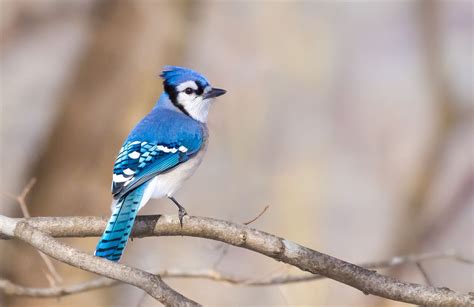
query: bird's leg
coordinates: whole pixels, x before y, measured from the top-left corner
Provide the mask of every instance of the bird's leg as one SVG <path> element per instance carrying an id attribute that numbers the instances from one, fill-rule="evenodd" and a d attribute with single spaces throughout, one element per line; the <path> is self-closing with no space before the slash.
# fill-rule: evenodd
<path id="1" fill-rule="evenodd" d="M 183 225 L 183 220 L 184 216 L 188 215 L 185 208 L 179 204 L 179 202 L 172 196 L 168 196 L 168 197 L 178 208 L 178 214 L 180 222 L 181 228 Z"/>

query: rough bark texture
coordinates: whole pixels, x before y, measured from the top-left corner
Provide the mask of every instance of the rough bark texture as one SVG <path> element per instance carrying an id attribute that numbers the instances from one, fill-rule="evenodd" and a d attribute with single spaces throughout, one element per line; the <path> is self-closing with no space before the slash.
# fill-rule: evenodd
<path id="1" fill-rule="evenodd" d="M 204 217 L 185 217 L 183 228 L 176 217 L 166 216 L 142 216 L 137 218 L 132 235 L 135 237 L 180 235 L 205 238 L 219 241 L 254 251 L 312 273 L 322 275 L 361 290 L 365 294 L 370 294 L 398 301 L 420 305 L 457 306 L 469 306 L 473 304 L 474 300 L 471 295 L 461 294 L 446 288 L 438 288 L 403 282 L 392 277 L 384 276 L 372 271 L 313 250 L 282 238 L 246 226 Z M 107 219 L 98 217 L 42 217 L 17 220 L 13 233 L 15 237 L 19 238 L 29 243 L 47 254 L 72 265 L 116 279 L 119 279 L 138 286 L 137 282 L 126 281 L 131 272 L 129 267 L 118 264 L 124 268 L 123 273 L 119 270 L 113 273 L 106 269 L 104 270 L 96 267 L 108 262 L 77 251 L 57 242 L 47 235 L 55 237 L 76 237 L 99 236 L 105 227 Z M 156 288 L 144 288 L 148 293 L 156 298 L 163 298 L 162 292 L 155 293 Z M 12 226 L 0 226 L 0 231 L 8 236 Z M 144 281 L 149 273 L 141 272 L 133 276 Z M 39 229 L 47 234 L 43 234 L 33 229 Z M 155 285 L 162 281 L 155 278 Z M 160 291 L 173 291 L 169 289 Z M 55 247 L 61 247 L 61 251 Z"/>
<path id="2" fill-rule="evenodd" d="M 12 236 L 26 242 L 35 248 L 52 257 L 60 261 L 90 272 L 91 272 L 130 284 L 142 289 L 157 300 L 168 306 L 200 306 L 197 303 L 185 297 L 172 289 L 165 283 L 161 279 L 158 275 L 153 274 L 121 264 L 105 260 L 77 250 L 71 247 L 59 242 L 50 236 L 31 226 L 28 222 L 24 221 L 15 222 L 11 219 L 2 217 L 0 223 L 10 225 L 6 228 L 0 227 L 1 232 Z"/>

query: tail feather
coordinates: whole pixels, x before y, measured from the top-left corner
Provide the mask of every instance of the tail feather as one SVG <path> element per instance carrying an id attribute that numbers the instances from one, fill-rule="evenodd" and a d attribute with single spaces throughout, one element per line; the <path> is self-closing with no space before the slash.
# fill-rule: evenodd
<path id="1" fill-rule="evenodd" d="M 96 247 L 95 254 L 96 256 L 105 258 L 112 261 L 118 261 L 121 256 L 130 236 L 134 221 L 137 215 L 139 207 L 143 197 L 147 184 L 144 184 L 118 200 L 116 205 L 112 212 L 112 215 L 108 222 L 106 229 Z"/>

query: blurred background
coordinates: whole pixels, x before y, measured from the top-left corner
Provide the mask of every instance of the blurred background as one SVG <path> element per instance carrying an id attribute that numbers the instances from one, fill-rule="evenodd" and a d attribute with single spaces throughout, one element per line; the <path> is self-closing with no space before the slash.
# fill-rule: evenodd
<path id="1" fill-rule="evenodd" d="M 0 214 L 22 217 L 19 206 L 10 196 L 19 194 L 32 177 L 38 179 L 26 201 L 32 216 L 109 215 L 111 170 L 122 141 L 137 121 L 151 109 L 163 88 L 158 75 L 163 65 L 182 65 L 204 73 L 213 84 L 229 91 L 213 105 L 209 122 L 211 139 L 208 154 L 199 170 L 176 195 L 191 215 L 208 216 L 242 223 L 256 216 L 268 204 L 271 208 L 252 226 L 351 262 L 381 260 L 408 253 L 455 250 L 466 257 L 473 257 L 474 193 L 473 7 L 472 1 L 198 1 L 0 0 L 1 177 Z M 207 268 L 254 279 L 299 271 L 252 252 L 202 239 L 179 237 L 137 239 L 129 244 L 122 262 L 149 271 L 173 268 L 192 269 Z M 168 280 L 170 285 L 188 297 L 208 306 L 296 305 L 305 306 L 388 306 L 403 305 L 373 297 L 331 280 L 267 287 L 244 287 L 203 280 Z M 153 306 L 157 303 L 132 286 L 124 285 L 56 299 L 0 298 L 1 306 L 137 306 Z M 0 276 L 26 286 L 49 287 L 44 263 L 33 249 L 16 241 L 0 241 Z M 474 290 L 474 267 L 447 259 L 422 263 L 433 285 L 466 292 Z M 89 279 L 95 276 L 52 260 L 65 285 Z M 414 264 L 394 270 L 380 271 L 412 282 L 427 283 Z M 176 207 L 166 200 L 152 201 L 141 214 L 177 214 Z M 93 253 L 97 238 L 63 240 L 74 247 Z"/>

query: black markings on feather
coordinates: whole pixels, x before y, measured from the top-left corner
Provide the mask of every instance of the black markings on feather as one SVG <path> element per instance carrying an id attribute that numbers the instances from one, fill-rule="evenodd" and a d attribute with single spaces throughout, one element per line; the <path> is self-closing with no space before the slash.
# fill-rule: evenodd
<path id="1" fill-rule="evenodd" d="M 109 251 L 104 253 L 98 253 L 97 251 L 96 255 L 100 257 L 104 257 L 106 258 L 113 254 L 113 251 Z"/>
<path id="2" fill-rule="evenodd" d="M 184 106 L 177 101 L 177 97 L 179 93 L 176 91 L 175 87 L 169 84 L 165 81 L 163 83 L 165 92 L 167 93 L 173 105 L 177 108 L 183 113 L 188 116 L 190 116 L 190 115 L 184 107 Z"/>
<path id="3" fill-rule="evenodd" d="M 196 82 L 196 83 L 198 87 L 197 91 L 196 89 L 195 92 L 196 94 L 200 96 L 201 95 L 202 95 L 204 91 L 204 87 L 200 82 Z"/>
<path id="4" fill-rule="evenodd" d="M 121 239 L 120 236 L 119 238 L 111 239 L 104 239 L 103 238 L 102 243 L 105 243 L 117 241 Z"/>
<path id="5" fill-rule="evenodd" d="M 97 249 L 97 251 L 98 253 L 112 250 L 115 250 L 116 248 L 114 245 L 113 247 L 105 248 L 101 248 Z"/>

